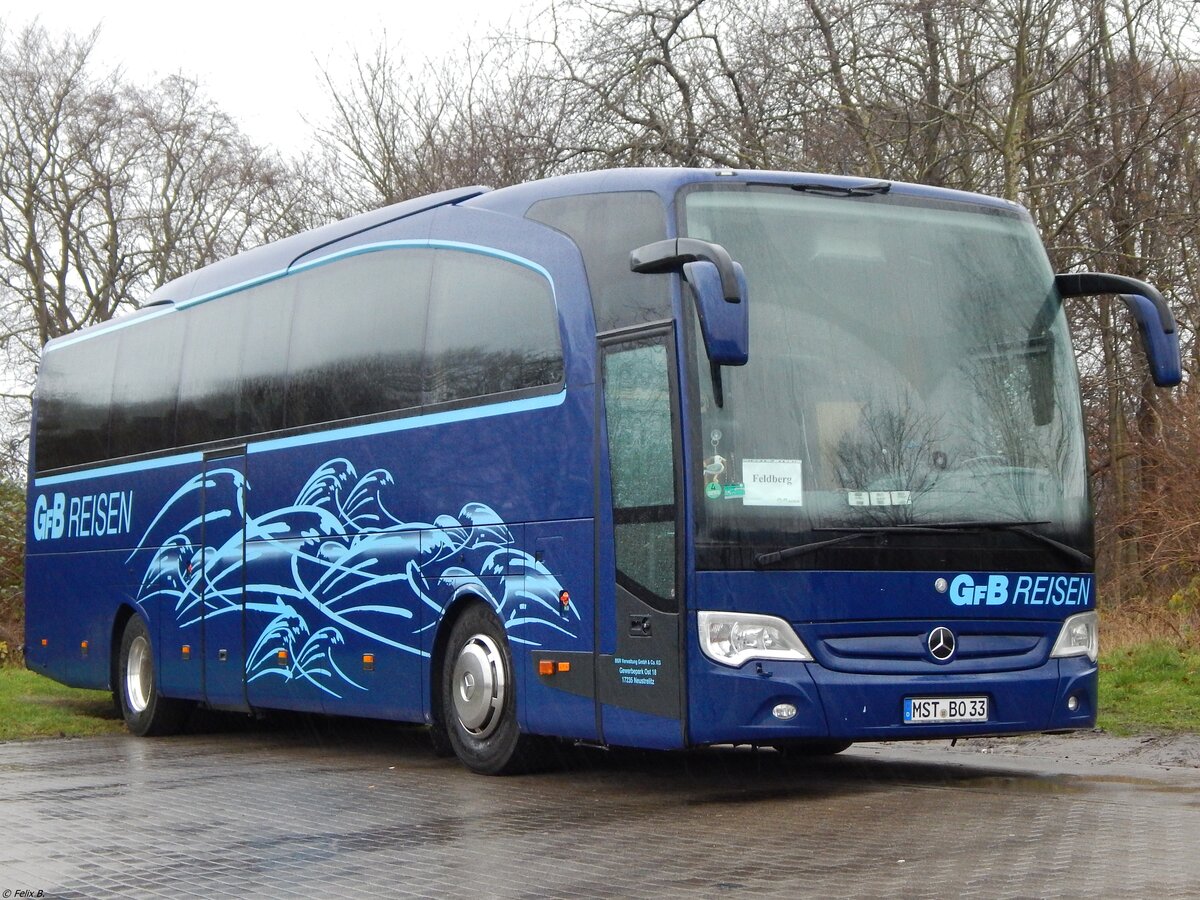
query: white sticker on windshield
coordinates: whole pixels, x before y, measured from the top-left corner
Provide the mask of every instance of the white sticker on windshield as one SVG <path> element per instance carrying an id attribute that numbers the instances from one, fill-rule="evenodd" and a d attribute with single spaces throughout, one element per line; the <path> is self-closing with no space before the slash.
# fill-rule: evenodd
<path id="1" fill-rule="evenodd" d="M 745 490 L 743 504 L 747 506 L 803 506 L 802 460 L 745 459 L 743 463 L 743 479 Z"/>

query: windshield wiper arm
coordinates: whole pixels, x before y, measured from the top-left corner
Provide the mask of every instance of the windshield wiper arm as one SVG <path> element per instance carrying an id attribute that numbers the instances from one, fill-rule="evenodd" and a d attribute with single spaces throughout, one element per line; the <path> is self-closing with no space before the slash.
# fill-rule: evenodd
<path id="1" fill-rule="evenodd" d="M 870 531 L 855 531 L 836 538 L 814 542 L 756 555 L 754 559 L 756 565 L 763 566 L 772 564 L 782 560 L 805 554 L 822 548 L 847 542 L 868 535 Z"/>
<path id="2" fill-rule="evenodd" d="M 1092 557 L 1070 546 L 1031 529 L 1027 526 L 1050 524 L 1046 521 L 1004 522 L 975 521 L 971 522 L 959 522 L 816 529 L 827 532 L 847 532 L 839 537 L 760 554 L 755 557 L 755 563 L 760 566 L 768 565 L 829 546 L 876 534 L 896 534 L 909 533 L 926 534 L 953 533 L 967 531 L 1009 531 L 1017 533 L 1044 544 L 1077 562 L 1089 566 L 1095 564 Z"/>
<path id="3" fill-rule="evenodd" d="M 1093 557 L 1068 545 L 1026 527 L 1021 523 L 999 524 L 999 530 L 1011 531 L 1025 536 L 1040 542 L 1058 551 L 1062 554 L 1089 567 L 1094 565 Z"/>
<path id="4" fill-rule="evenodd" d="M 773 564 L 782 560 L 806 554 L 826 547 L 843 543 L 860 538 L 880 534 L 909 533 L 949 533 L 959 529 L 938 525 L 917 525 L 876 526 L 868 526 L 857 528 L 831 528 L 813 529 L 818 532 L 847 532 L 839 537 L 800 545 L 771 552 L 758 554 L 755 558 L 755 563 L 761 566 Z"/>
<path id="5" fill-rule="evenodd" d="M 819 194 L 831 196 L 844 196 L 857 197 L 887 194 L 891 188 L 891 184 L 887 182 L 879 182 L 851 186 L 817 183 L 800 183 L 788 185 L 794 191 Z"/>
<path id="6" fill-rule="evenodd" d="M 1093 558 L 1087 554 L 1041 533 L 1032 530 L 1029 526 L 1051 524 L 1047 521 L 1015 521 L 1011 522 L 977 521 L 884 526 L 847 529 L 822 529 L 830 531 L 851 530 L 857 533 L 867 532 L 898 533 L 908 532 L 925 533 L 944 533 L 968 531 L 1009 531 L 1017 533 L 1044 544 L 1077 562 L 1089 566 L 1094 564 Z"/>

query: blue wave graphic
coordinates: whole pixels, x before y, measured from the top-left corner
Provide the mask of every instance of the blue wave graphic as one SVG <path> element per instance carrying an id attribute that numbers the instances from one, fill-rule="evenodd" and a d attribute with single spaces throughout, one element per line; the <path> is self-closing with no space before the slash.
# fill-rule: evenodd
<path id="1" fill-rule="evenodd" d="M 336 654 L 351 632 L 374 644 L 423 657 L 421 633 L 435 627 L 447 605 L 464 591 L 480 596 L 496 610 L 512 643 L 537 647 L 550 638 L 577 640 L 580 614 L 573 602 L 561 606 L 562 585 L 537 559 L 517 547 L 509 527 L 490 506 L 469 502 L 455 516 L 441 515 L 432 523 L 406 522 L 392 512 L 387 499 L 396 492 L 391 473 L 378 468 L 360 477 L 350 461 L 339 458 L 325 462 L 309 477 L 292 504 L 249 519 L 245 516 L 249 483 L 237 469 L 218 469 L 196 476 L 180 486 L 155 517 L 127 562 L 145 566 L 137 602 L 168 607 L 181 628 L 199 625 L 203 619 L 245 613 L 247 626 L 246 680 L 277 678 L 306 684 L 337 699 L 348 689 L 367 690 L 339 666 Z"/>

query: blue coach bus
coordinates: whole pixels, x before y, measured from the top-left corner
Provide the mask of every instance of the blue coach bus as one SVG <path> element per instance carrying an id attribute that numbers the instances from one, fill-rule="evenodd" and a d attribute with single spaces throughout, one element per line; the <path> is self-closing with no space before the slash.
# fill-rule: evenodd
<path id="1" fill-rule="evenodd" d="M 659 169 L 583 173 L 492 191 L 478 186 L 411 200 L 252 250 L 163 285 L 137 313 L 51 341 L 45 348 L 35 398 L 27 529 L 27 666 L 69 685 L 111 689 L 133 733 L 171 733 L 195 705 L 232 710 L 286 709 L 429 723 L 435 747 L 485 774 L 522 769 L 550 739 L 667 749 L 734 742 L 829 754 L 858 741 L 1006 734 L 1091 727 L 1096 715 L 1097 629 L 1083 420 L 1063 298 L 1120 293 L 1139 325 L 1153 380 L 1164 386 L 1181 380 L 1176 322 L 1153 287 L 1117 275 L 1054 275 L 1027 212 L 1008 201 L 915 185 L 803 174 Z"/>

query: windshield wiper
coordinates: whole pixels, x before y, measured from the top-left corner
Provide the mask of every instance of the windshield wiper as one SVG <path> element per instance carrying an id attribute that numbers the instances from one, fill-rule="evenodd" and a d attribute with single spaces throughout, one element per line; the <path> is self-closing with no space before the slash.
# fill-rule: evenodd
<path id="1" fill-rule="evenodd" d="M 866 536 L 869 532 L 856 531 L 837 538 L 814 542 L 756 555 L 754 560 L 757 565 L 762 566 L 770 565 L 782 560 L 802 555 L 826 547 L 843 543 Z"/>
<path id="2" fill-rule="evenodd" d="M 1068 545 L 1058 541 L 1048 536 L 1025 527 L 1025 523 L 995 523 L 984 526 L 990 530 L 1003 530 L 1017 533 L 1042 543 L 1058 551 L 1069 558 L 1086 566 L 1090 567 L 1094 565 L 1093 557 Z"/>
<path id="3" fill-rule="evenodd" d="M 1051 522 L 1043 521 L 1020 521 L 1010 522 L 976 521 L 884 526 L 848 529 L 822 529 L 830 531 L 841 531 L 899 533 L 909 532 L 924 533 L 948 533 L 968 531 L 1009 531 L 1020 534 L 1044 544 L 1056 550 L 1077 562 L 1090 566 L 1095 563 L 1092 557 L 1068 545 L 1033 530 L 1028 526 L 1047 525 Z"/>
<path id="4" fill-rule="evenodd" d="M 755 557 L 755 563 L 760 566 L 770 565 L 782 560 L 806 554 L 826 547 L 878 534 L 913 533 L 949 533 L 956 530 L 939 525 L 897 525 L 895 526 L 869 526 L 858 528 L 833 528 L 813 529 L 820 532 L 848 532 L 840 537 L 808 543 L 771 552 L 759 554 Z"/>
<path id="5" fill-rule="evenodd" d="M 879 182 L 859 185 L 848 186 L 818 183 L 801 183 L 788 185 L 794 191 L 834 196 L 844 196 L 857 197 L 887 194 L 891 188 L 891 184 L 887 182 Z"/>
<path id="6" fill-rule="evenodd" d="M 930 534 L 958 533 L 966 531 L 1009 531 L 1020 534 L 1051 547 L 1076 562 L 1091 566 L 1094 562 L 1092 557 L 1070 546 L 1031 529 L 1027 526 L 1050 524 L 1044 521 L 1010 522 L 958 522 L 816 529 L 827 532 L 847 532 L 839 537 L 796 546 L 768 553 L 757 554 L 754 562 L 760 566 L 770 565 L 780 561 L 809 553 L 822 548 L 877 534 L 901 534 L 905 533 Z"/>

